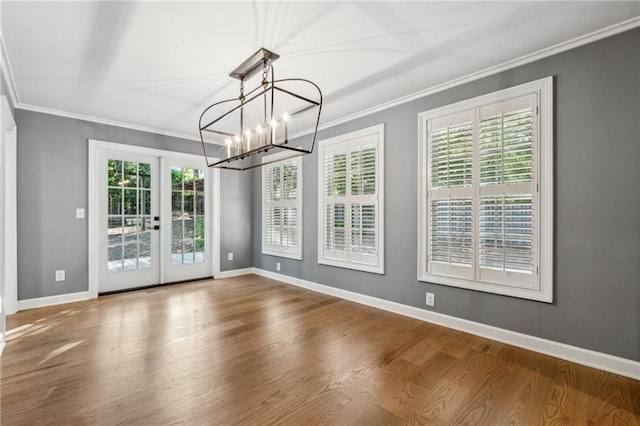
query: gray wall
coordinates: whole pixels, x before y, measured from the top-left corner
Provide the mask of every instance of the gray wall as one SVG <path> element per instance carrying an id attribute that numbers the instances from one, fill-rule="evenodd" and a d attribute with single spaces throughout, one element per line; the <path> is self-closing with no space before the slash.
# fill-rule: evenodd
<path id="1" fill-rule="evenodd" d="M 304 158 L 304 231 L 303 261 L 261 255 L 261 218 L 259 208 L 254 213 L 254 266 L 275 272 L 276 262 L 280 262 L 284 274 L 424 309 L 425 291 L 435 292 L 437 312 L 634 360 L 640 360 L 640 161 L 640 28 L 610 38 L 346 123 L 320 132 L 320 140 L 385 122 L 386 272 L 384 276 L 317 264 L 317 152 Z M 417 114 L 427 110 L 541 78 L 555 76 L 555 237 L 554 304 L 549 304 L 420 282 L 417 278 Z M 253 176 L 255 207 L 261 204 L 260 174 L 256 171 Z"/>
<path id="2" fill-rule="evenodd" d="M 18 201 L 18 299 L 22 300 L 84 291 L 88 291 L 88 221 L 75 218 L 75 208 L 88 208 L 88 139 L 93 139 L 180 152 L 201 154 L 201 147 L 198 142 L 17 109 L 14 114 L 18 128 L 17 157 Z M 239 173 L 221 172 L 221 192 L 221 271 L 252 266 L 251 231 L 251 214 L 250 177 Z M 66 280 L 57 283 L 53 277 L 56 269 L 66 269 Z M 234 262 L 226 262 L 228 251 L 235 252 Z"/>

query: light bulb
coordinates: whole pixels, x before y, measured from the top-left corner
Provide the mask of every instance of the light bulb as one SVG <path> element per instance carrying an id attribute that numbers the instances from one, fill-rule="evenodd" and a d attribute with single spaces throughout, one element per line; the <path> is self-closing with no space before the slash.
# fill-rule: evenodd
<path id="1" fill-rule="evenodd" d="M 274 119 L 272 119 L 270 123 L 271 127 L 274 128 L 277 126 L 277 121 Z"/>
<path id="2" fill-rule="evenodd" d="M 240 141 L 240 137 L 241 136 L 238 135 L 234 136 L 234 140 L 235 142 L 239 142 Z"/>
<path id="3" fill-rule="evenodd" d="M 287 112 L 283 113 L 282 119 L 284 122 L 288 122 L 289 118 L 290 118 L 288 114 L 286 113 Z"/>
<path id="4" fill-rule="evenodd" d="M 249 129 L 248 128 L 245 132 L 245 134 L 247 137 L 248 139 L 251 135 L 251 130 Z"/>
<path id="5" fill-rule="evenodd" d="M 231 140 L 230 138 L 227 138 L 225 141 L 226 144 L 229 145 L 230 145 L 232 141 Z"/>
<path id="6" fill-rule="evenodd" d="M 262 134 L 263 130 L 262 126 L 258 126 L 256 129 L 256 131 L 258 134 Z"/>

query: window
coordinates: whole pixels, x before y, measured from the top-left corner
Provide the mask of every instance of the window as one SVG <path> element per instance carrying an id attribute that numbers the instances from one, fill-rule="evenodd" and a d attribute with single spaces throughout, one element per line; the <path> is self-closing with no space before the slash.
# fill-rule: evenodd
<path id="1" fill-rule="evenodd" d="M 552 77 L 423 113 L 419 115 L 421 134 L 419 145 L 420 176 L 419 236 L 419 280 L 530 299 L 552 302 Z"/>
<path id="2" fill-rule="evenodd" d="M 262 167 L 262 197 L 263 203 L 262 210 L 263 222 L 262 254 L 272 255 L 302 260 L 302 157 L 298 157 L 277 161 L 282 155 L 278 154 L 263 157 L 265 162 L 275 162 Z"/>
<path id="3" fill-rule="evenodd" d="M 319 263 L 329 265 L 383 274 L 384 270 L 384 223 L 383 170 L 384 124 L 319 142 L 319 190 L 319 218 L 318 223 Z"/>

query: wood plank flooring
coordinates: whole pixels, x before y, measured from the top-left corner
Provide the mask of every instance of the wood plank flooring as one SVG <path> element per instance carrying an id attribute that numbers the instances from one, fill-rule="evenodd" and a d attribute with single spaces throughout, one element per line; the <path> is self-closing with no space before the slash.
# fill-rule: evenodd
<path id="1" fill-rule="evenodd" d="M 155 425 L 174 424 L 338 424 L 343 425 L 404 424 L 572 425 L 603 424 L 640 425 L 640 382 L 474 336 L 250 275 L 243 277 L 170 286 L 102 297 L 96 300 L 21 312 L 8 318 L 8 343 L 1 359 L 1 425 L 70 424 L 112 425 L 125 424 Z"/>

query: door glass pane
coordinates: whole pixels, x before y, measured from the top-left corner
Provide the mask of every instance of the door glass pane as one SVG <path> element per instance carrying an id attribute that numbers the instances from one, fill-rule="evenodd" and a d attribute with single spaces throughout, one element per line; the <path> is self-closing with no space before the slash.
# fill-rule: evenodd
<path id="1" fill-rule="evenodd" d="M 151 267 L 151 232 L 143 232 L 139 234 L 139 241 L 138 255 L 139 269 L 147 269 Z"/>
<path id="2" fill-rule="evenodd" d="M 204 170 L 199 169 L 172 167 L 171 171 L 172 175 L 172 240 L 171 245 L 172 249 L 171 264 L 204 263 L 205 234 L 204 209 L 205 202 L 204 185 Z"/>
<path id="3" fill-rule="evenodd" d="M 196 214 L 199 215 L 204 215 L 204 207 L 205 203 L 204 202 L 204 192 L 196 192 Z"/>
<path id="4" fill-rule="evenodd" d="M 138 211 L 137 206 L 137 199 L 138 189 L 124 189 L 124 214 L 129 215 L 136 215 Z"/>
<path id="5" fill-rule="evenodd" d="M 182 212 L 182 191 L 172 191 L 172 213 L 175 214 L 181 214 Z"/>
<path id="6" fill-rule="evenodd" d="M 128 216 L 124 218 L 124 239 L 125 243 L 128 242 L 137 241 L 139 229 L 138 217 L 130 217 Z"/>
<path id="7" fill-rule="evenodd" d="M 110 247 L 108 249 L 108 268 L 109 272 L 117 272 L 122 270 L 122 245 Z"/>
<path id="8" fill-rule="evenodd" d="M 133 243 L 125 244 L 123 249 L 124 257 L 124 270 L 133 270 L 138 269 L 137 260 L 138 255 L 137 248 L 137 243 L 135 242 Z"/>
<path id="9" fill-rule="evenodd" d="M 184 263 L 186 264 L 190 263 L 194 263 L 194 245 L 193 240 L 186 240 L 185 239 L 183 248 L 184 252 L 183 255 Z"/>
<path id="10" fill-rule="evenodd" d="M 204 190 L 204 170 L 197 169 L 194 171 L 195 179 L 195 185 L 194 187 L 195 191 L 199 192 L 203 192 Z"/>
<path id="11" fill-rule="evenodd" d="M 151 190 L 140 190 L 139 195 L 139 211 L 141 215 L 151 215 Z"/>
<path id="12" fill-rule="evenodd" d="M 181 218 L 177 218 L 172 220 L 172 240 L 182 240 L 182 222 Z"/>
<path id="13" fill-rule="evenodd" d="M 181 264 L 183 263 L 182 256 L 182 242 L 183 241 L 174 239 L 172 240 L 171 251 L 171 261 L 172 265 L 176 265 Z"/>
<path id="14" fill-rule="evenodd" d="M 181 191 L 182 189 L 182 179 L 183 181 L 182 172 L 182 168 L 174 167 L 172 167 L 171 171 L 172 185 L 172 189 L 174 190 Z"/>
<path id="15" fill-rule="evenodd" d="M 184 221 L 184 238 L 187 239 L 193 239 L 194 237 L 194 222 L 192 218 L 185 218 Z"/>
<path id="16" fill-rule="evenodd" d="M 124 170 L 123 179 L 120 184 L 127 187 L 137 187 L 138 163 L 134 162 L 124 161 Z"/>
<path id="17" fill-rule="evenodd" d="M 119 187 L 121 183 L 119 183 L 122 179 L 122 161 L 118 160 L 108 160 L 108 187 Z"/>
<path id="18" fill-rule="evenodd" d="M 193 191 L 189 190 L 185 190 L 184 193 L 184 212 L 189 215 L 193 215 L 194 211 L 194 195 Z"/>
<path id="19" fill-rule="evenodd" d="M 194 234 L 194 238 L 200 239 L 204 239 L 205 236 L 204 231 L 204 217 L 199 216 L 195 219 Z"/>
<path id="20" fill-rule="evenodd" d="M 106 214 L 113 215 L 122 215 L 122 192 L 121 188 L 108 188 L 108 213 Z"/>
<path id="21" fill-rule="evenodd" d="M 116 160 L 111 159 L 107 161 L 108 201 L 108 271 L 113 272 L 151 268 L 151 235 L 150 230 L 151 216 L 151 164 Z"/>
<path id="22" fill-rule="evenodd" d="M 195 176 L 194 169 L 187 168 L 183 168 L 183 188 L 186 190 L 193 190 L 194 188 L 194 184 Z"/>
<path id="23" fill-rule="evenodd" d="M 139 178 L 138 182 L 140 188 L 144 188 L 149 189 L 151 188 L 150 164 L 140 163 L 139 166 Z"/>
<path id="24" fill-rule="evenodd" d="M 205 260 L 205 241 L 202 239 L 198 239 L 196 240 L 195 241 L 195 263 L 203 263 Z"/>
<path id="25" fill-rule="evenodd" d="M 111 245 L 121 244 L 122 242 L 123 231 L 122 226 L 122 216 L 110 216 L 108 219 L 108 243 L 111 247 Z"/>

